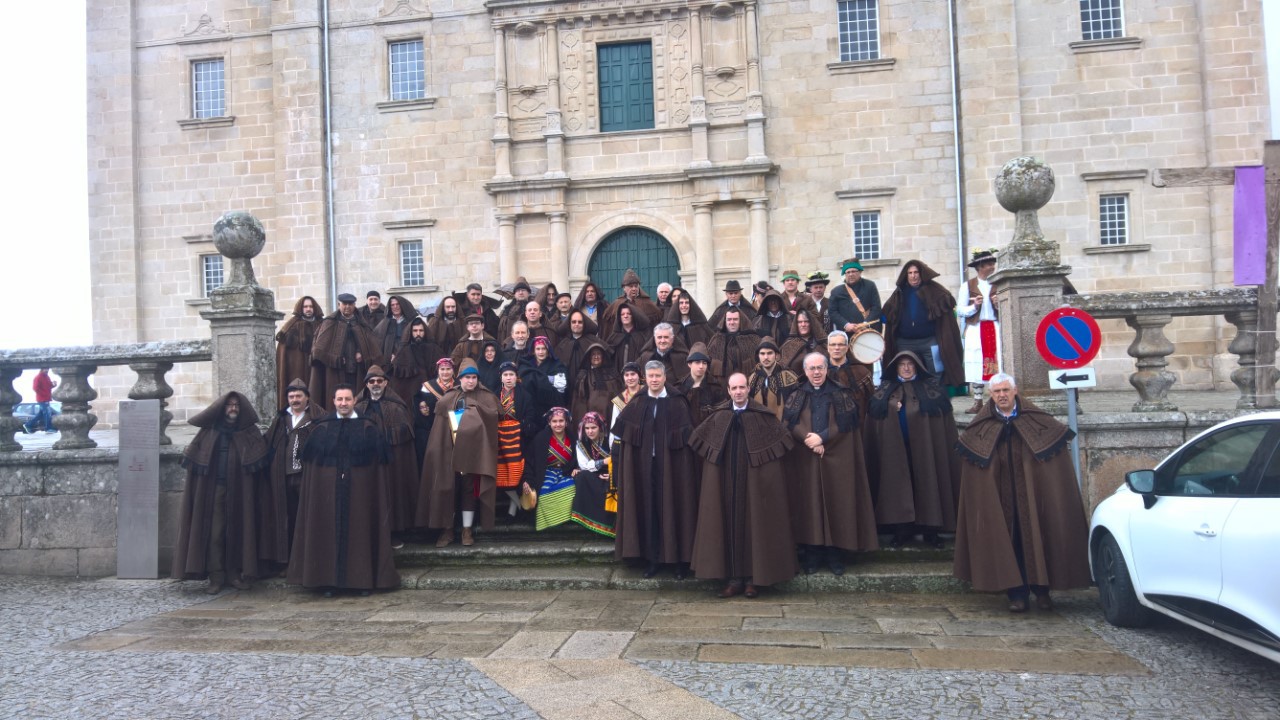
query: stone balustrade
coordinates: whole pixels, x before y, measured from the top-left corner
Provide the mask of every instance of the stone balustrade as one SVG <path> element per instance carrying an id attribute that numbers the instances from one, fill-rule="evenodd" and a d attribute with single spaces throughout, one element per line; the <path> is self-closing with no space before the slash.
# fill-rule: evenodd
<path id="1" fill-rule="evenodd" d="M 1064 303 L 1088 312 L 1097 319 L 1123 319 L 1135 332 L 1134 340 L 1127 351 L 1135 359 L 1136 371 L 1129 377 L 1140 398 L 1133 408 L 1134 412 L 1173 411 L 1178 409 L 1168 398 L 1168 391 L 1175 381 L 1175 375 L 1167 370 L 1167 357 L 1176 349 L 1163 331 L 1176 317 L 1222 315 L 1237 328 L 1237 334 L 1227 349 L 1239 357 L 1239 367 L 1230 375 L 1241 394 L 1236 406 L 1243 411 L 1267 406 L 1259 403 L 1256 391 L 1257 288 L 1221 288 L 1195 291 L 1103 293 L 1063 296 Z"/>
<path id="2" fill-rule="evenodd" d="M 53 449 L 62 450 L 93 448 L 97 445 L 88 434 L 97 421 L 90 403 L 98 396 L 89 379 L 99 367 L 127 365 L 137 374 L 137 380 L 128 393 L 130 399 L 159 399 L 161 408 L 160 426 L 160 444 L 167 445 L 173 443 L 165 432 L 173 415 L 166 409 L 167 399 L 174 394 L 165 377 L 175 363 L 212 361 L 211 340 L 190 340 L 171 342 L 0 350 L 0 452 L 17 452 L 23 449 L 13 436 L 21 430 L 21 421 L 13 416 L 13 406 L 21 401 L 21 395 L 13 388 L 13 381 L 27 369 L 48 367 L 61 378 L 52 397 L 62 403 L 61 413 L 52 422 L 61 434 Z"/>

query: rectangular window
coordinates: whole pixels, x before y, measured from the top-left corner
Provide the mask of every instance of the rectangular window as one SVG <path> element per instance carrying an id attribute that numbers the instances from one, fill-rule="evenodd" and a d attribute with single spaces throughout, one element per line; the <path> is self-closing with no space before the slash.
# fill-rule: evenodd
<path id="1" fill-rule="evenodd" d="M 644 42 L 598 46 L 598 71 L 601 132 L 655 128 L 652 53 L 651 42 Z"/>
<path id="2" fill-rule="evenodd" d="M 878 0 L 839 0 L 838 5 L 838 20 L 840 51 L 840 61 L 845 62 L 875 60 L 880 58 L 880 50 L 878 20 Z"/>
<path id="3" fill-rule="evenodd" d="M 201 261 L 203 297 L 208 298 L 212 291 L 224 285 L 224 274 L 223 257 L 218 254 L 200 255 Z"/>
<path id="4" fill-rule="evenodd" d="M 1099 214 L 1100 244 L 1104 246 L 1124 245 L 1129 243 L 1129 196 L 1125 194 L 1104 194 L 1099 196 Z"/>
<path id="5" fill-rule="evenodd" d="M 402 287 L 416 287 L 425 285 L 425 271 L 423 241 L 418 239 L 399 242 L 400 274 Z"/>
<path id="6" fill-rule="evenodd" d="M 1122 0 L 1080 0 L 1080 9 L 1083 40 L 1101 40 L 1123 37 L 1124 30 L 1123 23 Z"/>
<path id="7" fill-rule="evenodd" d="M 853 255 L 861 260 L 874 260 L 880 258 L 881 248 L 880 211 L 853 212 Z"/>
<path id="8" fill-rule="evenodd" d="M 193 91 L 192 102 L 192 117 L 198 119 L 226 117 L 224 59 L 219 58 L 191 62 L 192 87 Z"/>
<path id="9" fill-rule="evenodd" d="M 422 40 L 409 40 L 389 43 L 389 76 L 390 80 L 389 99 L 395 101 L 419 100 L 426 97 L 424 58 L 424 46 Z"/>

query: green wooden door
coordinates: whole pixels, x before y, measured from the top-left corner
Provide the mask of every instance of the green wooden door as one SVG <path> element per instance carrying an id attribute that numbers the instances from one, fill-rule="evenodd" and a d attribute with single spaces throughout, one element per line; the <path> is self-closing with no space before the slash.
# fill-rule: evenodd
<path id="1" fill-rule="evenodd" d="M 607 300 L 611 300 L 621 294 L 621 280 L 626 268 L 633 268 L 640 276 L 643 290 L 653 298 L 657 285 L 665 281 L 675 286 L 679 285 L 679 261 L 674 249 L 663 236 L 651 230 L 638 227 L 626 227 L 611 233 L 596 248 L 589 263 L 588 272 Z"/>
<path id="2" fill-rule="evenodd" d="M 597 59 L 601 126 L 603 132 L 654 128 L 654 101 L 652 51 L 651 42 L 599 45 Z"/>

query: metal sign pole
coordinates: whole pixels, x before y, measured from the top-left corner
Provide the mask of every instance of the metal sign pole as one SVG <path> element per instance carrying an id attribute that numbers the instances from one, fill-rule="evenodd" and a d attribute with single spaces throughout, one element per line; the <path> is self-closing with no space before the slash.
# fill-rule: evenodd
<path id="1" fill-rule="evenodd" d="M 1074 467 L 1077 477 L 1078 488 L 1083 492 L 1082 487 L 1082 476 L 1080 466 L 1079 442 L 1077 416 L 1077 388 L 1070 388 L 1066 390 L 1068 403 L 1068 413 L 1069 427 L 1073 434 L 1072 438 L 1070 442 Z"/>

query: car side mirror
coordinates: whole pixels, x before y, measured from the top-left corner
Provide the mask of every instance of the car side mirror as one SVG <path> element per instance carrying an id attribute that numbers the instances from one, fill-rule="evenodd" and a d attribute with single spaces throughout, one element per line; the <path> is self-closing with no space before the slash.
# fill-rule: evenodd
<path id="1" fill-rule="evenodd" d="M 1150 509 L 1155 503 L 1157 498 L 1154 493 L 1155 479 L 1155 470 L 1135 470 L 1126 474 L 1125 481 L 1130 490 L 1142 496 L 1145 508 Z"/>

